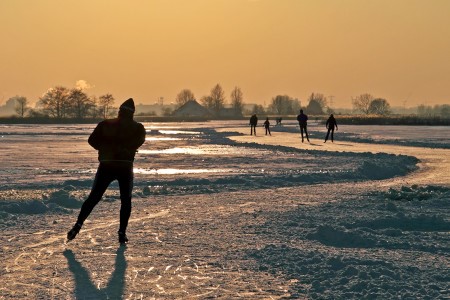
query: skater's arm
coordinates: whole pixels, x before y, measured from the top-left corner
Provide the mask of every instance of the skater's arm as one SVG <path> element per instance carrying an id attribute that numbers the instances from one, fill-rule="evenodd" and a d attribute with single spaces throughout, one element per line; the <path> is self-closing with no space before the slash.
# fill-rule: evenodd
<path id="1" fill-rule="evenodd" d="M 101 127 L 101 123 L 99 123 L 90 136 L 88 140 L 88 142 L 94 149 L 98 150 L 101 148 L 102 142 Z"/>

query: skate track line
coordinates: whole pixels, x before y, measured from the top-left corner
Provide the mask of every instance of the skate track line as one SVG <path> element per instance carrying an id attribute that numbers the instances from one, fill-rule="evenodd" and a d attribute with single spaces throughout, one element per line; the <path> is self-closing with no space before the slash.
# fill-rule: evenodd
<path id="1" fill-rule="evenodd" d="M 62 239 L 66 239 L 66 236 L 57 235 L 45 240 L 45 241 L 39 243 L 27 245 L 21 248 L 24 249 L 33 248 L 45 245 L 51 244 L 57 241 Z M 169 214 L 169 209 L 168 209 L 157 212 L 159 213 L 150 214 L 144 217 L 138 218 L 133 218 L 129 220 L 129 223 L 137 222 L 143 220 L 156 218 L 165 216 Z M 89 232 L 95 230 L 109 227 L 115 225 L 119 224 L 118 220 L 110 223 L 98 225 L 94 227 L 84 230 L 82 231 L 85 232 Z"/>

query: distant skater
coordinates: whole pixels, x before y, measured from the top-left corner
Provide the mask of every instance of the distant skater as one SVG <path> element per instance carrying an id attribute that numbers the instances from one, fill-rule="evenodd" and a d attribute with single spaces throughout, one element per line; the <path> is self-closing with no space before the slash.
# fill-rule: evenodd
<path id="1" fill-rule="evenodd" d="M 269 132 L 269 135 L 271 135 L 270 128 L 270 124 L 269 119 L 267 116 L 265 123 L 264 121 L 265 134 L 266 136 Z"/>
<path id="2" fill-rule="evenodd" d="M 251 135 L 255 134 L 254 135 L 256 136 L 256 127 L 258 122 L 258 118 L 257 118 L 256 114 L 253 114 L 250 119 L 249 125 L 251 126 Z"/>
<path id="3" fill-rule="evenodd" d="M 307 122 L 308 118 L 306 114 L 303 113 L 303 110 L 300 110 L 300 113 L 297 117 L 297 119 L 299 123 L 301 134 L 302 142 L 304 142 L 304 132 L 305 132 L 308 143 L 309 141 L 310 143 L 309 138 L 307 131 Z"/>
<path id="4" fill-rule="evenodd" d="M 332 113 L 326 122 L 326 127 L 328 130 L 325 139 L 324 143 L 326 143 L 328 139 L 331 130 L 331 141 L 334 142 L 334 129 L 338 130 L 337 122 L 336 121 L 333 115 Z"/>
<path id="5" fill-rule="evenodd" d="M 133 163 L 136 151 L 145 142 L 145 130 L 143 125 L 133 120 L 135 108 L 134 102 L 131 97 L 120 106 L 117 118 L 105 120 L 99 123 L 90 136 L 88 142 L 94 149 L 98 150 L 99 165 L 90 194 L 82 206 L 75 225 L 67 234 L 67 239 L 72 240 L 76 237 L 85 221 L 95 206 L 98 204 L 107 188 L 112 181 L 117 180 L 119 184 L 121 204 L 120 213 L 120 224 L 118 232 L 118 239 L 121 244 L 128 242 L 126 231 L 131 211 L 131 199 L 133 184 Z"/>
<path id="6" fill-rule="evenodd" d="M 277 119 L 276 117 L 276 125 L 281 125 L 282 117 L 278 117 Z"/>

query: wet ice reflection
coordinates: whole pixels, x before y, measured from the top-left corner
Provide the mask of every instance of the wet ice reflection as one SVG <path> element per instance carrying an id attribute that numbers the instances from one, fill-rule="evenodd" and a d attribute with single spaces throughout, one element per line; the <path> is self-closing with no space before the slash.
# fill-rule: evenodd
<path id="1" fill-rule="evenodd" d="M 229 169 L 178 169 L 174 168 L 158 169 L 150 169 L 138 168 L 134 168 L 133 170 L 135 174 L 150 174 L 157 175 L 155 174 L 164 175 L 189 174 L 215 173 L 226 173 L 232 171 Z"/>
<path id="2" fill-rule="evenodd" d="M 259 155 L 268 154 L 269 151 L 248 148 L 238 147 L 211 145 L 205 146 L 201 145 L 197 147 L 177 147 L 162 149 L 154 149 L 156 150 L 148 149 L 139 149 L 138 152 L 140 155 L 145 154 L 153 155 L 156 154 L 175 154 L 198 155 L 250 155 Z"/>
<path id="3" fill-rule="evenodd" d="M 173 135 L 181 134 L 198 135 L 202 133 L 200 132 L 194 131 L 190 131 L 174 130 L 160 130 L 158 131 L 162 134 Z"/>
<path id="4" fill-rule="evenodd" d="M 148 137 L 144 140 L 149 141 L 174 141 L 181 140 L 180 138 L 166 137 Z"/>

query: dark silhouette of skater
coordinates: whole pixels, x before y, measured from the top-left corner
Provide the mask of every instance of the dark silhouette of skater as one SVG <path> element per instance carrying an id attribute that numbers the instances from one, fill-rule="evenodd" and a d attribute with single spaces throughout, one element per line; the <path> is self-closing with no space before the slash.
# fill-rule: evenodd
<path id="1" fill-rule="evenodd" d="M 265 134 L 266 136 L 269 132 L 269 135 L 271 135 L 270 128 L 270 124 L 269 119 L 267 116 L 265 123 L 264 121 Z"/>
<path id="2" fill-rule="evenodd" d="M 336 121 L 333 115 L 332 113 L 326 122 L 326 127 L 328 130 L 325 139 L 324 143 L 326 143 L 328 139 L 331 130 L 331 141 L 334 142 L 334 129 L 338 130 L 337 122 Z"/>
<path id="3" fill-rule="evenodd" d="M 276 125 L 281 125 L 282 118 L 281 117 L 277 117 L 279 118 L 276 118 Z"/>
<path id="4" fill-rule="evenodd" d="M 100 289 L 91 281 L 89 273 L 75 257 L 74 253 L 70 250 L 65 250 L 63 253 L 67 260 L 69 269 L 73 274 L 75 282 L 74 293 L 76 299 L 123 299 L 123 295 L 125 288 L 125 275 L 127 267 L 127 264 L 124 253 L 126 249 L 126 246 L 122 245 L 116 250 L 115 268 L 106 286 Z"/>
<path id="5" fill-rule="evenodd" d="M 131 199 L 133 184 L 133 163 L 136 151 L 145 142 L 145 130 L 143 125 L 134 121 L 133 118 L 135 107 L 133 100 L 130 98 L 121 105 L 119 110 L 118 117 L 114 119 L 105 120 L 99 123 L 90 136 L 88 142 L 94 149 L 98 150 L 98 158 L 100 162 L 90 194 L 82 206 L 75 225 L 67 234 L 67 240 L 73 240 L 79 232 L 84 222 L 95 206 L 99 202 L 110 183 L 115 180 L 118 180 L 120 192 L 121 205 L 120 212 L 120 224 L 118 234 L 120 243 L 124 243 L 128 242 L 126 231 L 131 211 Z"/>
<path id="6" fill-rule="evenodd" d="M 300 113 L 297 117 L 297 119 L 299 123 L 301 134 L 302 142 L 304 142 L 304 132 L 306 135 L 307 140 L 309 143 L 309 137 L 307 131 L 307 122 L 308 118 L 306 114 L 303 113 L 303 110 L 300 110 Z"/>
<path id="7" fill-rule="evenodd" d="M 254 132 L 255 137 L 256 135 L 256 127 L 258 122 L 258 118 L 257 118 L 256 114 L 253 114 L 250 119 L 249 124 L 251 127 L 251 136 Z"/>

